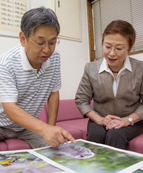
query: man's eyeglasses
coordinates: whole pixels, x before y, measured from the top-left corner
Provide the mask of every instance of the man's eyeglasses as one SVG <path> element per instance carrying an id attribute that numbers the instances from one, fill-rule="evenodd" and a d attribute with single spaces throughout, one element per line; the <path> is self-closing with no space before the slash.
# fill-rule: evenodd
<path id="1" fill-rule="evenodd" d="M 46 42 L 48 41 L 40 42 L 36 42 L 29 38 L 29 40 L 33 43 L 38 47 L 42 48 L 46 46 L 48 44 L 49 47 L 52 48 L 56 46 L 56 44 L 59 44 L 60 42 L 59 38 L 55 39 L 57 40 Z"/>

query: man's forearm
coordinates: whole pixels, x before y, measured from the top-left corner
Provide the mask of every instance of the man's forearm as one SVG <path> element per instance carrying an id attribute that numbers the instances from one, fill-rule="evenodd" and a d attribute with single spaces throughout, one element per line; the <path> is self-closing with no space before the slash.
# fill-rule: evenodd
<path id="1" fill-rule="evenodd" d="M 26 112 L 16 105 L 16 103 L 2 103 L 4 110 L 8 118 L 14 122 L 22 127 L 27 129 L 31 131 L 40 135 L 44 132 L 41 131 L 43 131 L 45 126 L 46 126 L 48 125 L 44 122 L 34 117 Z"/>
<path id="2" fill-rule="evenodd" d="M 52 92 L 49 97 L 48 102 L 48 124 L 51 125 L 55 125 L 56 124 L 57 114 L 58 116 L 59 101 L 59 91 L 55 92 Z"/>
<path id="3" fill-rule="evenodd" d="M 16 105 L 16 103 L 2 103 L 3 107 L 8 118 L 14 122 L 18 124 L 26 129 L 27 129 L 42 136 L 47 142 L 49 144 L 53 147 L 55 147 L 66 142 L 69 140 L 74 143 L 76 142 L 74 138 L 72 137 L 70 133 L 69 133 L 65 130 L 60 127 L 49 125 L 42 121 L 34 117 L 26 112 Z"/>

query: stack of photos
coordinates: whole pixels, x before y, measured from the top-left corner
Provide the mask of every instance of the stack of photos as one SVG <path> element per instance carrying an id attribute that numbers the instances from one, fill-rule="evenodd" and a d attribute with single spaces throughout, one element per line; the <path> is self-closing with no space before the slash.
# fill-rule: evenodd
<path id="1" fill-rule="evenodd" d="M 76 144 L 68 143 L 59 146 L 54 148 L 52 147 L 47 147 L 35 149 L 14 151 L 0 152 L 0 172 L 11 173 L 27 173 L 31 172 L 38 173 L 48 172 L 53 173 L 60 173 L 64 172 L 69 173 L 109 173 L 143 173 L 143 155 L 138 153 L 133 152 L 119 149 L 105 145 L 91 142 L 84 140 L 80 139 L 76 141 Z"/>

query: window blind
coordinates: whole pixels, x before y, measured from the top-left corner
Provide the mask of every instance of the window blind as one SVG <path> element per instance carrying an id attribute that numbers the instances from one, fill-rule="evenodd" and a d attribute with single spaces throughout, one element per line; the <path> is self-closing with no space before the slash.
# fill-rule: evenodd
<path id="1" fill-rule="evenodd" d="M 136 41 L 132 51 L 136 51 L 143 50 L 143 31 L 142 33 L 143 27 L 143 0 L 96 0 L 98 1 L 94 1 L 92 5 L 93 13 L 94 32 L 95 52 L 95 57 L 96 59 L 100 59 L 103 57 L 102 52 L 101 41 L 102 43 L 102 34 L 106 26 L 112 21 L 122 19 L 120 20 L 125 20 L 132 24 L 136 31 Z"/>

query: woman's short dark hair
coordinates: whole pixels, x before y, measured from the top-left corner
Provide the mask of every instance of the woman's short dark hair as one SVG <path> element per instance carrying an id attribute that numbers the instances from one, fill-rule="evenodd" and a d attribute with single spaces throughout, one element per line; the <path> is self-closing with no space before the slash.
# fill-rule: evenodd
<path id="1" fill-rule="evenodd" d="M 102 45 L 104 41 L 104 37 L 107 35 L 112 34 L 119 34 L 123 36 L 127 39 L 129 47 L 129 49 L 130 51 L 133 46 L 135 42 L 136 37 L 136 33 L 134 28 L 133 27 L 129 22 L 122 20 L 115 20 L 113 21 L 106 26 L 108 27 L 106 27 L 102 36 Z"/>
<path id="2" fill-rule="evenodd" d="M 59 34 L 60 30 L 60 26 L 56 15 L 53 11 L 53 10 L 43 7 L 39 7 L 41 8 L 35 8 L 28 11 L 23 15 L 21 22 L 21 29 L 24 33 L 26 37 L 27 41 L 31 33 L 32 34 L 33 34 L 36 28 L 42 25 L 45 26 L 51 26 L 55 27 L 56 31 L 57 31 L 57 35 Z"/>

